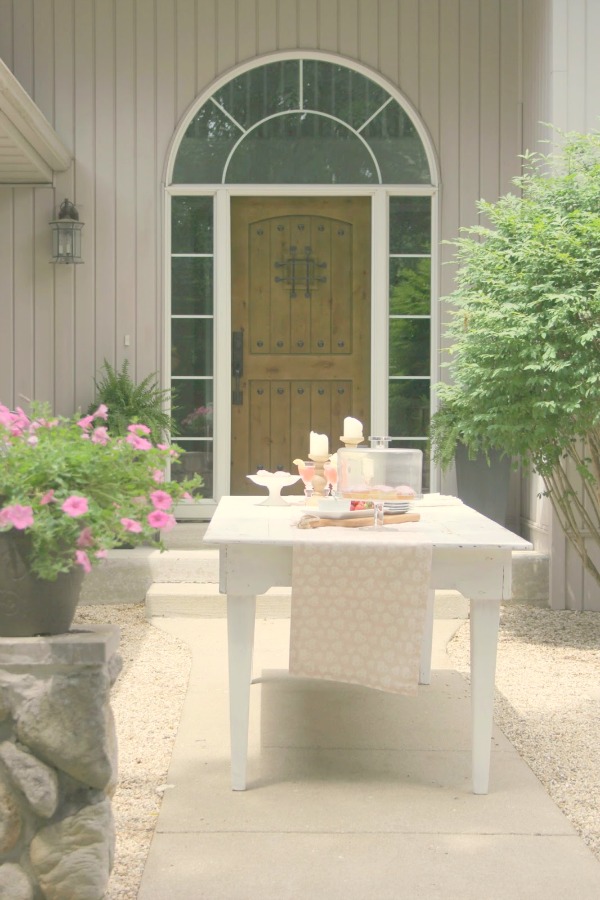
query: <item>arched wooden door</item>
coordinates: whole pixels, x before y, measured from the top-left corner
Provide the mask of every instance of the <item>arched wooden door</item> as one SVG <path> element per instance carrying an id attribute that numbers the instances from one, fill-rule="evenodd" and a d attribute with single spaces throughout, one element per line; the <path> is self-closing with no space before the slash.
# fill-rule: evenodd
<path id="1" fill-rule="evenodd" d="M 337 448 L 345 415 L 361 419 L 368 435 L 370 412 L 370 261 L 371 222 L 369 198 L 232 198 L 232 413 L 231 494 L 244 494 L 254 489 L 245 476 L 259 469 L 295 471 L 291 461 L 308 453 L 310 430 L 329 434 L 331 452 Z"/>

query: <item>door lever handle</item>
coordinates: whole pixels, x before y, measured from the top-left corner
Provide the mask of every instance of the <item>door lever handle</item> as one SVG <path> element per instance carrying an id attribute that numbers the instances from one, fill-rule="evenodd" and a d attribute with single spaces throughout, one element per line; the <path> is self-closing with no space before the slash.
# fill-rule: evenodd
<path id="1" fill-rule="evenodd" d="M 240 387 L 240 381 L 243 374 L 243 329 L 241 330 L 232 332 L 232 351 L 231 355 L 232 363 L 232 376 L 234 380 L 234 386 L 232 392 L 232 405 L 242 405 L 243 401 L 243 393 Z"/>

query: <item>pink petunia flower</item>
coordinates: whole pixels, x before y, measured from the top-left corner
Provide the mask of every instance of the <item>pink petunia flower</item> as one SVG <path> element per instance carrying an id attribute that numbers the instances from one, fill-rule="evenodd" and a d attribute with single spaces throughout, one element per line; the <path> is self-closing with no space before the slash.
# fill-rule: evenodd
<path id="1" fill-rule="evenodd" d="M 30 435 L 27 440 L 27 444 L 31 446 L 36 446 L 39 442 L 39 438 L 34 434 L 30 434 Z"/>
<path id="2" fill-rule="evenodd" d="M 151 433 L 151 429 L 147 426 L 143 424 L 133 423 L 128 426 L 128 432 L 133 433 L 139 435 L 145 434 L 147 435 Z"/>
<path id="3" fill-rule="evenodd" d="M 181 499 L 185 500 L 186 501 L 191 501 L 193 500 L 193 496 L 187 491 L 186 491 L 181 495 Z"/>
<path id="4" fill-rule="evenodd" d="M 153 472 L 152 476 L 153 480 L 157 483 L 163 483 L 165 479 L 165 476 L 163 471 L 156 469 Z"/>
<path id="5" fill-rule="evenodd" d="M 75 495 L 72 495 L 65 500 L 61 506 L 62 511 L 66 513 L 69 516 L 75 518 L 83 515 L 87 513 L 89 507 L 87 498 Z"/>
<path id="6" fill-rule="evenodd" d="M 76 543 L 79 548 L 90 547 L 93 545 L 93 537 L 91 528 L 89 526 L 82 529 Z"/>
<path id="7" fill-rule="evenodd" d="M 150 441 L 135 434 L 131 433 L 127 436 L 126 441 L 136 449 L 139 450 L 148 450 L 152 449 L 152 445 Z"/>
<path id="8" fill-rule="evenodd" d="M 106 426 L 99 426 L 94 429 L 91 439 L 93 443 L 101 445 L 106 445 L 110 440 L 108 432 Z"/>
<path id="9" fill-rule="evenodd" d="M 76 550 L 75 557 L 76 564 L 81 565 L 83 568 L 85 573 L 91 572 L 92 567 L 88 556 L 86 552 L 82 550 Z"/>
<path id="10" fill-rule="evenodd" d="M 12 421 L 13 421 L 11 412 L 7 407 L 0 403 L 0 425 L 8 428 L 12 425 Z"/>
<path id="11" fill-rule="evenodd" d="M 160 490 L 156 490 L 150 494 L 150 499 L 155 509 L 166 510 L 172 506 L 173 501 L 171 497 L 167 492 Z"/>
<path id="12" fill-rule="evenodd" d="M 108 407 L 104 404 L 100 404 L 97 410 L 93 414 L 93 419 L 100 418 L 106 421 L 108 417 Z"/>
<path id="13" fill-rule="evenodd" d="M 157 448 L 163 451 L 169 449 L 169 445 L 168 445 L 164 443 L 158 443 L 157 446 Z"/>
<path id="14" fill-rule="evenodd" d="M 147 516 L 147 520 L 151 527 L 168 531 L 172 529 L 176 524 L 175 517 L 159 509 L 156 509 Z"/>
<path id="15" fill-rule="evenodd" d="M 40 505 L 46 505 L 50 503 L 50 502 L 54 502 L 54 489 L 51 489 L 45 492 L 40 501 Z"/>
<path id="16" fill-rule="evenodd" d="M 138 522 L 132 519 L 124 517 L 120 519 L 121 524 L 122 524 L 126 531 L 133 533 L 138 533 L 142 532 L 142 525 Z"/>
<path id="17" fill-rule="evenodd" d="M 0 512 L 0 520 L 2 524 L 10 524 L 18 530 L 23 530 L 33 525 L 34 520 L 32 507 L 28 506 L 22 506 L 18 504 L 6 507 Z"/>
<path id="18" fill-rule="evenodd" d="M 88 415 L 81 419 L 77 422 L 78 426 L 87 431 L 93 424 L 94 416 Z"/>
<path id="19" fill-rule="evenodd" d="M 0 509 L 0 528 L 12 525 L 10 518 L 10 513 L 8 508 Z"/>
<path id="20" fill-rule="evenodd" d="M 108 552 L 106 549 L 101 549 L 95 552 L 95 557 L 100 559 L 104 559 L 107 558 Z"/>

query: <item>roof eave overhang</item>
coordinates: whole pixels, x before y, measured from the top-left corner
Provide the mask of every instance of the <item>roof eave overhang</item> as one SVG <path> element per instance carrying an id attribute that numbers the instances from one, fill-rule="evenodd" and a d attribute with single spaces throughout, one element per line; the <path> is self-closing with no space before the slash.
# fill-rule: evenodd
<path id="1" fill-rule="evenodd" d="M 54 172 L 65 171 L 71 164 L 72 156 L 41 111 L 0 58 L 0 184 L 52 184 Z"/>

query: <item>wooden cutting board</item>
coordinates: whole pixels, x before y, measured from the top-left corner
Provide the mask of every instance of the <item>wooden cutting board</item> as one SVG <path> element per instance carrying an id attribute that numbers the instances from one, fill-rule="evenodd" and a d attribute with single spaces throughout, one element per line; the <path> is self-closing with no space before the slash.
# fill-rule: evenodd
<path id="1" fill-rule="evenodd" d="M 372 515 L 365 517 L 342 519 L 325 519 L 316 517 L 311 515 L 307 515 L 300 520 L 299 527 L 306 528 L 314 528 L 331 526 L 338 527 L 359 527 L 372 526 L 374 519 Z M 407 522 L 416 522 L 420 520 L 420 514 L 416 513 L 405 513 L 401 514 L 384 514 L 384 524 L 395 524 Z"/>

